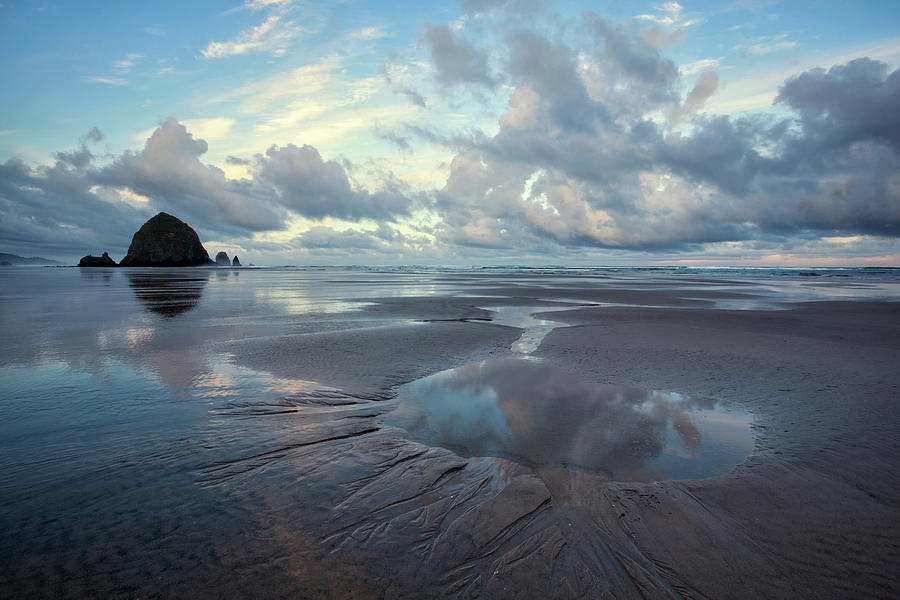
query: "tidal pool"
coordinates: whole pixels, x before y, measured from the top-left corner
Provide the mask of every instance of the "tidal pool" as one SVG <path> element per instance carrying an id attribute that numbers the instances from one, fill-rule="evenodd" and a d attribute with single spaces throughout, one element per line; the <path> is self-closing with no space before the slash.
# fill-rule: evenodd
<path id="1" fill-rule="evenodd" d="M 385 416 L 385 424 L 404 429 L 414 441 L 445 448 L 463 457 L 491 456 L 508 459 L 533 468 L 568 469 L 598 473 L 616 481 L 649 481 L 708 478 L 728 473 L 754 450 L 750 415 L 708 398 L 691 397 L 675 393 L 616 386 L 590 384 L 578 380 L 547 363 L 529 359 L 510 358 L 485 361 L 438 373 L 403 386 L 399 392 L 397 408 Z"/>

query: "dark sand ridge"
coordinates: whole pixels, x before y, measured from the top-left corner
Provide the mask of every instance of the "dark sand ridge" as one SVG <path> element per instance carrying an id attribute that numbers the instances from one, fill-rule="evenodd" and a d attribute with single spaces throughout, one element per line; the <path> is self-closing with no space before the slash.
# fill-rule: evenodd
<path id="1" fill-rule="evenodd" d="M 558 471 L 537 472 L 499 459 L 466 459 L 404 439 L 401 431 L 381 426 L 379 418 L 396 386 L 429 373 L 503 353 L 518 331 L 485 323 L 436 323 L 259 339 L 228 345 L 237 362 L 276 373 L 289 373 L 347 390 L 369 389 L 369 396 L 335 392 L 287 398 L 273 407 L 235 406 L 235 416 L 270 414 L 288 433 L 225 464 L 208 466 L 209 483 L 242 495 L 248 487 L 230 484 L 253 475 L 262 502 L 277 506 L 278 522 L 270 525 L 273 536 L 294 547 L 290 532 L 298 528 L 318 537 L 322 554 L 293 573 L 301 582 L 322 565 L 355 575 L 353 587 L 330 590 L 336 596 L 456 595 L 490 597 L 678 597 L 896 597 L 900 592 L 900 491 L 898 422 L 900 305 L 893 303 L 822 302 L 797 305 L 786 311 L 735 311 L 659 308 L 583 308 L 547 316 L 576 325 L 553 330 L 536 354 L 586 381 L 630 384 L 715 397 L 744 406 L 756 415 L 757 451 L 730 475 L 707 480 L 641 484 L 608 482 L 595 475 Z M 680 296 L 659 288 L 653 292 L 511 287 L 476 291 L 516 296 L 520 301 L 561 297 L 580 301 L 678 305 Z M 387 301 L 376 310 L 425 320 L 482 318 L 472 298 Z"/>

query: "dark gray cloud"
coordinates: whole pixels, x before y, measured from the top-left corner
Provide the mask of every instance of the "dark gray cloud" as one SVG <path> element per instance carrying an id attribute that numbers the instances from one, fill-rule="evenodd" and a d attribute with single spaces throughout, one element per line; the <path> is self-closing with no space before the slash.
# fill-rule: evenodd
<path id="1" fill-rule="evenodd" d="M 790 141 L 795 146 L 788 149 L 796 154 L 807 153 L 811 146 L 818 150 L 845 150 L 855 142 L 864 141 L 880 142 L 900 153 L 900 112 L 896 109 L 900 93 L 900 71 L 889 72 L 886 64 L 866 58 L 861 58 L 827 70 L 815 69 L 790 78 L 781 87 L 775 102 L 787 105 L 798 114 L 798 123 L 802 127 L 803 135 Z"/>
<path id="2" fill-rule="evenodd" d="M 577 58 L 566 45 L 553 43 L 541 35 L 531 32 L 517 32 L 509 36 L 509 71 L 516 84 L 530 87 L 543 99 L 554 124 L 572 130 L 592 130 L 597 118 L 608 118 L 604 105 L 591 100 L 578 72 Z"/>
<path id="3" fill-rule="evenodd" d="M 506 4 L 507 0 L 460 0 L 461 7 L 466 11 L 476 13 L 486 12 L 487 11 L 498 8 Z"/>
<path id="4" fill-rule="evenodd" d="M 364 218 L 392 220 L 399 216 L 409 214 L 412 202 L 404 186 L 397 180 L 388 180 L 382 189 L 373 193 L 353 187 L 343 166 L 335 161 L 325 161 L 316 149 L 307 145 L 300 147 L 290 144 L 283 147 L 272 146 L 265 153 L 256 157 L 256 181 L 266 184 L 271 184 L 277 191 L 281 205 L 303 216 L 314 219 L 333 217 L 351 220 L 359 220 Z"/>
<path id="5" fill-rule="evenodd" d="M 60 162 L 71 166 L 77 169 L 84 169 L 89 166 L 91 162 L 95 157 L 88 147 L 89 143 L 102 141 L 104 135 L 94 126 L 81 140 L 79 150 L 67 152 L 63 151 L 54 153 L 56 160 Z"/>
<path id="6" fill-rule="evenodd" d="M 545 8 L 547 4 L 546 0 L 460 0 L 460 5 L 467 13 L 474 14 L 480 14 L 487 13 L 503 8 L 514 14 L 519 15 L 523 13 L 533 12 Z"/>
<path id="7" fill-rule="evenodd" d="M 93 251 L 97 255 L 104 250 L 121 251 L 129 245 L 134 223 L 139 223 L 151 215 L 126 203 L 105 200 L 92 190 L 92 185 L 83 170 L 73 166 L 73 162 L 86 167 L 89 159 L 72 161 L 70 155 L 61 156 L 53 166 L 30 166 L 18 159 L 12 159 L 0 165 L 0 241 L 6 251 L 62 257 L 83 255 Z M 83 148 L 77 154 L 90 153 Z"/>
<path id="8" fill-rule="evenodd" d="M 384 223 L 380 223 L 376 229 L 353 228 L 338 230 L 328 226 L 313 226 L 290 242 L 290 248 L 310 257 L 330 257 L 346 264 L 359 263 L 360 253 L 383 260 L 401 258 L 408 260 L 418 257 L 429 257 L 425 260 L 433 260 L 435 255 L 429 240 L 417 234 L 404 233 Z"/>
<path id="9" fill-rule="evenodd" d="M 374 250 L 383 247 L 384 243 L 370 233 L 352 229 L 337 231 L 332 228 L 323 226 L 317 226 L 309 229 L 294 241 L 297 246 L 310 249 L 353 249 Z"/>
<path id="10" fill-rule="evenodd" d="M 694 121 L 695 129 L 691 136 L 671 136 L 667 139 L 658 138 L 656 160 L 674 172 L 689 179 L 713 184 L 723 191 L 738 194 L 748 192 L 756 176 L 768 161 L 759 154 L 758 148 L 765 132 L 764 124 L 758 119 L 750 117 L 734 119 L 725 116 L 701 117 Z"/>
<path id="11" fill-rule="evenodd" d="M 676 85 L 678 81 L 678 69 L 672 61 L 663 58 L 657 48 L 648 43 L 633 31 L 621 26 L 616 26 L 593 13 L 585 13 L 584 19 L 593 41 L 591 49 L 595 59 L 604 63 L 604 69 L 619 86 L 626 85 L 632 101 L 638 101 L 638 108 L 642 99 L 657 104 L 664 104 L 678 101 Z"/>
<path id="12" fill-rule="evenodd" d="M 476 84 L 492 88 L 496 86 L 497 82 L 490 74 L 486 52 L 476 47 L 472 44 L 453 33 L 446 24 L 439 25 L 425 25 L 424 30 L 424 41 L 429 50 L 434 67 L 436 80 L 445 85 L 464 83 Z"/>

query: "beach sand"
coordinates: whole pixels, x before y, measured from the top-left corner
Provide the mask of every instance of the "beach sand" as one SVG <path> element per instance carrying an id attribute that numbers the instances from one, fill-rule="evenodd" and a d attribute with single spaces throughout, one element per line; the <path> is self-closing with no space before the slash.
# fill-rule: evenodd
<path id="1" fill-rule="evenodd" d="M 556 469 L 532 469 L 500 459 L 469 459 L 407 440 L 400 431 L 380 426 L 381 403 L 363 397 L 305 418 L 319 427 L 295 458 L 304 473 L 284 504 L 309 502 L 310 494 L 318 495 L 317 505 L 334 505 L 324 530 L 316 519 L 297 518 L 321 537 L 323 566 L 357 573 L 353 595 L 395 596 L 534 597 L 888 598 L 900 596 L 900 427 L 900 304 L 850 301 L 797 303 L 781 310 L 726 310 L 683 306 L 710 301 L 692 292 L 690 300 L 661 286 L 657 289 L 493 288 L 487 291 L 531 302 L 561 299 L 582 303 L 622 301 L 671 306 L 588 306 L 545 315 L 559 322 L 534 355 L 583 381 L 629 385 L 717 398 L 751 412 L 756 440 L 755 452 L 729 474 L 705 480 L 644 483 L 612 482 L 594 474 Z M 258 369 L 295 373 L 346 390 L 377 388 L 389 398 L 392 387 L 436 371 L 502 354 L 519 330 L 486 323 L 434 323 L 243 342 L 230 347 L 238 361 Z M 473 307 L 488 301 L 478 297 L 377 304 L 377 311 L 423 319 L 483 318 Z M 315 399 L 296 398 L 293 406 L 319 405 Z"/>

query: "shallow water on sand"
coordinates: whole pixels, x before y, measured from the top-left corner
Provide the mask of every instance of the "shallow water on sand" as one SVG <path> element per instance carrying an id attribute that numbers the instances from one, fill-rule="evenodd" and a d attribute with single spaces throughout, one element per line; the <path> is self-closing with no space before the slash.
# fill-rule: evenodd
<path id="1" fill-rule="evenodd" d="M 561 468 L 598 473 L 613 481 L 650 481 L 705 478 L 725 474 L 744 460 L 753 449 L 750 415 L 706 398 L 691 398 L 679 394 L 614 386 L 587 385 L 540 361 L 524 359 L 495 359 L 438 373 L 400 388 L 397 409 L 385 416 L 385 424 L 405 429 L 413 440 L 448 449 L 464 457 L 492 456 L 509 459 L 534 468 Z"/>

